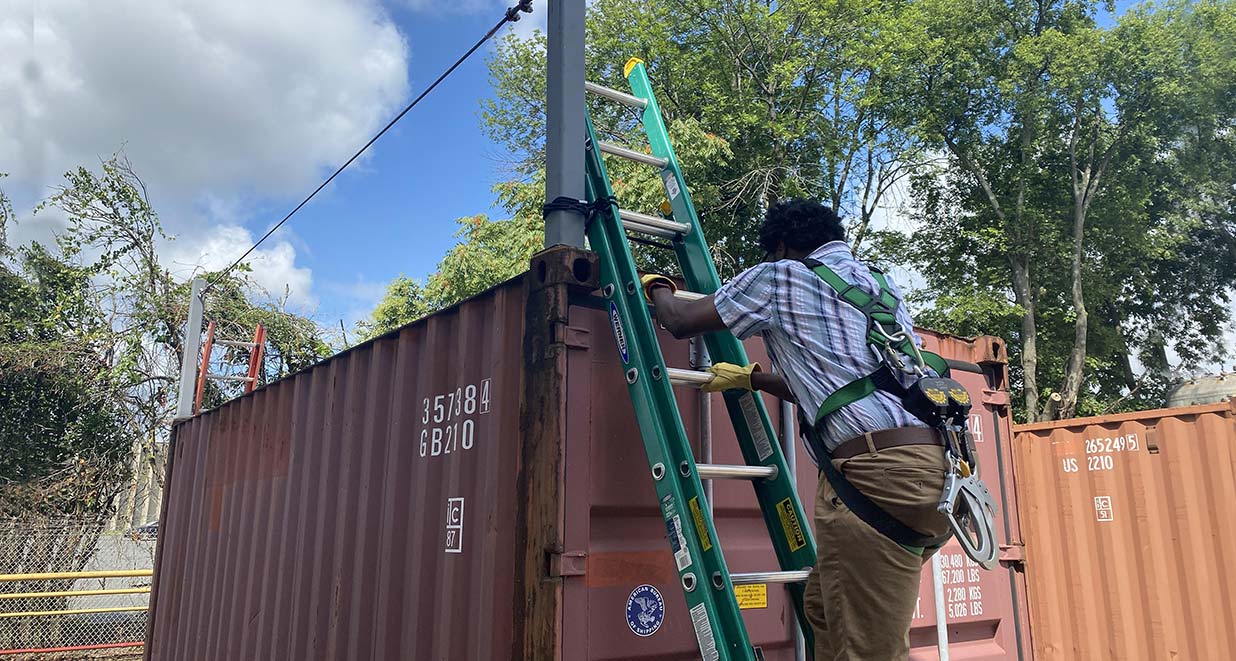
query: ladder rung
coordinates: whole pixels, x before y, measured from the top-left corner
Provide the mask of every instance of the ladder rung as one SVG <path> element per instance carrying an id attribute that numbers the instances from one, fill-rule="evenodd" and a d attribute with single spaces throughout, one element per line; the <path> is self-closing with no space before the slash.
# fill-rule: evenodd
<path id="1" fill-rule="evenodd" d="M 668 164 L 668 160 L 632 150 L 615 144 L 604 142 L 599 142 L 599 147 L 601 152 L 625 158 L 657 167 L 662 169 L 666 168 Z"/>
<path id="2" fill-rule="evenodd" d="M 674 368 L 666 368 L 666 372 L 671 382 L 677 385 L 687 385 L 696 387 L 709 382 L 714 378 L 713 374 L 709 372 L 694 370 Z"/>
<path id="3" fill-rule="evenodd" d="M 686 224 L 637 212 L 620 209 L 620 216 L 626 229 L 667 238 L 674 238 L 689 231 L 690 226 Z"/>
<path id="4" fill-rule="evenodd" d="M 242 348 L 252 348 L 256 346 L 253 342 L 249 342 L 232 340 L 214 340 L 213 343 L 216 344 L 226 346 Z"/>
<path id="5" fill-rule="evenodd" d="M 674 293 L 674 297 L 682 300 L 692 301 L 701 299 L 706 297 L 706 295 L 700 293 L 681 290 L 676 290 Z"/>
<path id="6" fill-rule="evenodd" d="M 245 382 L 253 381 L 254 379 L 247 377 L 236 376 L 215 374 L 211 373 L 212 374 L 207 374 L 207 378 L 224 381 Z"/>
<path id="7" fill-rule="evenodd" d="M 592 93 L 602 96 L 626 105 L 641 108 L 646 108 L 648 104 L 646 100 L 629 94 L 593 83 L 589 82 L 585 82 L 585 90 Z"/>
<path id="8" fill-rule="evenodd" d="M 700 479 L 746 479 L 775 478 L 779 470 L 774 466 L 723 465 L 715 464 L 697 464 L 696 468 Z"/>
<path id="9" fill-rule="evenodd" d="M 790 583 L 805 582 L 810 574 L 810 570 L 757 572 L 749 573 L 731 573 L 730 577 L 733 584 L 738 585 L 761 583 Z"/>

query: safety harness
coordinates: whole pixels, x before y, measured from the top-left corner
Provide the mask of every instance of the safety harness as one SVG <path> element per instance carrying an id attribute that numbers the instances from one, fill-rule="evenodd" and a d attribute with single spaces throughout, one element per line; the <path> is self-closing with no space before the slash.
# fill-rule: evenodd
<path id="1" fill-rule="evenodd" d="M 966 389 L 952 378 L 947 362 L 938 354 L 920 350 L 909 333 L 898 322 L 895 314 L 900 303 L 881 270 L 869 268 L 880 289 L 876 297 L 848 282 L 818 260 L 806 259 L 803 263 L 828 284 L 842 299 L 865 315 L 867 322 L 867 343 L 880 362 L 876 370 L 841 387 L 826 398 L 813 421 L 804 419 L 802 426 L 824 474 L 843 503 L 861 519 L 893 541 L 920 555 L 926 550 L 938 548 L 955 535 L 968 556 L 989 570 L 996 565 L 996 546 L 994 526 L 994 502 L 978 475 L 978 465 L 968 425 L 972 401 Z M 846 479 L 833 465 L 823 437 L 823 422 L 828 415 L 882 390 L 898 398 L 909 413 L 940 433 L 947 460 L 945 483 L 938 509 L 949 521 L 951 533 L 934 537 L 910 528 L 877 505 Z M 908 385 L 902 379 L 912 379 Z"/>

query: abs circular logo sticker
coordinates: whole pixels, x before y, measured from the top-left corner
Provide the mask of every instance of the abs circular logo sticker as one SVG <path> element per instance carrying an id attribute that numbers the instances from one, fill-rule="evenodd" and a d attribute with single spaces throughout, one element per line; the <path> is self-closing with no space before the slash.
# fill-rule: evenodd
<path id="1" fill-rule="evenodd" d="M 632 632 L 639 636 L 644 637 L 650 636 L 659 630 L 665 616 L 664 601 L 660 592 L 653 586 L 645 584 L 636 587 L 631 593 L 626 604 L 626 616 L 627 622 Z"/>

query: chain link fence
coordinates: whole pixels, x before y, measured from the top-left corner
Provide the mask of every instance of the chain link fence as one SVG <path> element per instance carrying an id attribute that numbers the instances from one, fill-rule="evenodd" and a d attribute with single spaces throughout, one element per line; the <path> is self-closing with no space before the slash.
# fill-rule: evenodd
<path id="1" fill-rule="evenodd" d="M 64 520 L 56 521 L 0 521 L 0 599 L 0 655 L 7 651 L 90 647 L 143 641 L 155 545 L 154 532 L 145 528 L 132 531 L 108 531 L 105 523 Z M 76 656 L 48 655 L 21 657 L 45 659 L 66 658 L 95 658 L 95 653 L 78 649 Z M 139 648 L 97 652 L 109 658 L 131 653 Z"/>

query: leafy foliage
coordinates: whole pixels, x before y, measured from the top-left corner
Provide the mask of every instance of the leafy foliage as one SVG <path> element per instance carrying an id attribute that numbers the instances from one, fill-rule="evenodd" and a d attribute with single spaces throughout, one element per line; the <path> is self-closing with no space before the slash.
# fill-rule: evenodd
<path id="1" fill-rule="evenodd" d="M 491 221 L 484 214 L 458 219 L 460 230 L 455 234 L 463 238 L 441 261 L 436 272 L 429 277 L 425 285 L 401 275 L 389 284 L 385 295 L 369 318 L 358 323 L 361 338 L 372 338 L 477 294 L 525 271 L 532 256 L 542 246 L 544 226 L 538 214 L 534 221 L 518 218 L 502 221 Z M 520 193 L 530 192 L 522 188 Z"/>
<path id="2" fill-rule="evenodd" d="M 598 0 L 588 7 L 586 77 L 623 90 L 622 64 L 633 55 L 645 60 L 721 275 L 730 277 L 759 257 L 753 241 L 763 208 L 780 197 L 798 195 L 822 199 L 848 216 L 851 241 L 867 259 L 912 265 L 926 282 L 911 298 L 921 324 L 961 334 L 997 334 L 1009 341 L 1019 419 L 1055 418 L 1156 405 L 1179 372 L 1225 353 L 1217 338 L 1232 320 L 1230 297 L 1236 278 L 1236 218 L 1233 214 L 1236 148 L 1236 4 L 1230 0 L 1148 3 L 1128 9 L 1111 24 L 1098 19 L 1116 6 L 1091 0 L 860 0 L 790 1 L 673 0 L 656 3 Z M 494 95 L 483 104 L 481 129 L 506 150 L 508 179 L 495 192 L 512 219 L 491 224 L 536 246 L 544 184 L 544 37 L 502 41 L 489 62 Z M 446 277 L 451 255 L 424 284 L 399 279 L 370 325 L 383 330 L 458 300 L 521 270 L 528 254 L 487 251 L 494 237 L 466 231 L 452 256 L 468 258 L 468 272 Z M 622 205 L 646 212 L 659 208 L 664 192 L 649 168 L 616 159 L 606 162 Z M 604 139 L 643 149 L 631 110 L 589 97 L 589 112 Z M 637 265 L 648 270 L 673 271 L 665 256 L 636 245 Z M 886 226 L 879 217 L 897 202 L 914 222 L 911 230 Z"/>
<path id="3" fill-rule="evenodd" d="M 116 154 L 94 171 L 83 167 L 72 170 L 35 212 L 55 207 L 69 223 L 52 248 L 36 243 L 0 252 L 0 441 L 6 451 L 0 461 L 0 514 L 16 517 L 32 514 L 98 523 L 109 515 L 115 495 L 127 485 L 135 446 L 147 448 L 165 438 L 171 417 L 187 312 L 190 283 L 180 282 L 158 263 L 157 244 L 165 238 L 142 181 L 125 157 Z M 314 322 L 287 312 L 282 300 L 252 302 L 254 288 L 243 268 L 230 275 L 205 274 L 216 281 L 206 307 L 206 318 L 219 320 L 221 337 L 251 337 L 256 323 L 268 327 L 265 382 L 311 364 L 331 351 Z M 238 393 L 238 386 L 212 387 L 205 400 L 210 406 Z M 0 194 L 0 218 L 12 220 L 11 208 Z M 228 350 L 233 360 L 247 362 L 247 351 Z"/>
<path id="4" fill-rule="evenodd" d="M 1214 340 L 1230 317 L 1232 226 L 1232 170 L 1189 168 L 1191 162 L 1226 163 L 1234 155 L 1231 59 L 1235 49 L 1232 2 L 1144 5 L 1130 10 L 1110 29 L 1096 24 L 1096 2 L 995 2 L 988 0 L 930 0 L 916 3 L 886 35 L 894 83 L 903 96 L 899 121 L 945 149 L 950 161 L 943 173 L 924 173 L 913 180 L 919 230 L 907 241 L 908 253 L 929 281 L 917 300 L 935 307 L 921 318 L 953 330 L 975 330 L 974 322 L 1008 333 L 1017 366 L 1023 416 L 1031 419 L 1061 417 L 1155 404 L 1173 377 L 1164 358 L 1169 347 L 1189 365 L 1221 353 Z M 1134 375 L 1133 356 L 1150 369 L 1143 377 Z M 1200 249 L 1209 251 L 1217 261 L 1193 259 Z"/>

